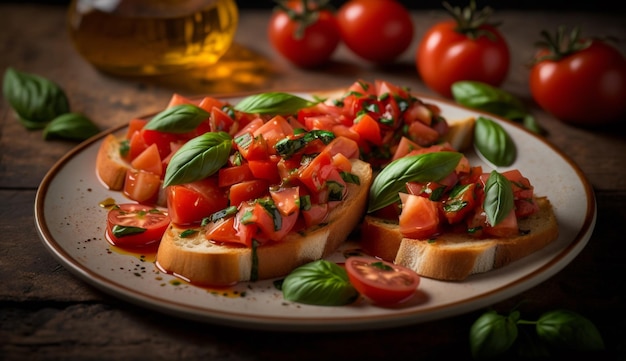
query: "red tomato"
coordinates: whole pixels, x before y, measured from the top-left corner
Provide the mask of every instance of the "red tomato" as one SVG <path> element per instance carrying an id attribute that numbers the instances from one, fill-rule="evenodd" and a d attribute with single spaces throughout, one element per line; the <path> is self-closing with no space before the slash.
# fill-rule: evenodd
<path id="1" fill-rule="evenodd" d="M 335 18 L 329 10 L 303 9 L 303 4 L 299 1 L 291 1 L 286 5 L 296 13 L 292 18 L 285 9 L 278 8 L 273 14 L 269 22 L 268 33 L 270 43 L 280 54 L 297 66 L 311 68 L 327 63 L 340 42 L 339 29 Z M 308 24 L 314 16 L 319 16 L 312 23 Z"/>
<path id="2" fill-rule="evenodd" d="M 623 55 L 615 48 L 601 41 L 595 40 L 588 46 L 581 50 L 573 50 L 570 54 L 551 53 L 544 49 L 538 53 L 536 59 L 546 56 L 552 57 L 535 63 L 531 69 L 529 82 L 530 90 L 534 100 L 545 110 L 564 122 L 577 125 L 590 126 L 609 123 L 619 119 L 623 120 L 626 115 L 626 61 Z M 572 38 L 572 42 L 577 42 L 580 46 L 580 40 Z"/>
<path id="3" fill-rule="evenodd" d="M 357 256 L 348 257 L 344 265 L 351 283 L 359 293 L 376 304 L 383 305 L 393 305 L 407 300 L 416 293 L 418 287 L 421 279 L 419 275 L 410 269 L 382 260 Z"/>
<path id="4" fill-rule="evenodd" d="M 440 223 L 438 203 L 425 197 L 404 193 L 400 193 L 402 204 L 402 212 L 399 218 L 399 223 L 400 231 L 405 237 L 417 239 L 428 239 L 439 231 L 439 227 Z"/>
<path id="5" fill-rule="evenodd" d="M 131 166 L 135 169 L 141 170 L 153 173 L 159 176 L 163 175 L 163 166 L 162 162 L 157 145 L 156 144 L 152 144 L 141 153 L 131 162 Z"/>
<path id="6" fill-rule="evenodd" d="M 500 32 L 493 26 L 487 23 L 483 22 L 476 26 L 470 26 L 468 21 L 462 13 L 472 13 L 475 19 L 478 15 L 474 7 L 469 7 L 464 10 L 458 9 L 449 9 L 455 19 L 437 23 L 426 32 L 419 44 L 416 54 L 416 64 L 420 77 L 427 86 L 436 92 L 446 97 L 451 98 L 451 85 L 457 81 L 466 80 L 480 81 L 497 87 L 504 81 L 508 73 L 510 61 L 510 54 L 506 41 Z"/>
<path id="7" fill-rule="evenodd" d="M 217 178 L 208 178 L 203 180 L 181 185 L 168 186 L 167 191 L 167 202 L 172 222 L 181 225 L 191 224 L 201 222 L 203 218 L 209 216 L 213 213 L 228 207 L 228 197 L 225 191 L 219 188 L 217 182 Z"/>
<path id="8" fill-rule="evenodd" d="M 354 53 L 366 60 L 377 63 L 388 63 L 394 60 L 408 48 L 413 38 L 413 22 L 407 9 L 400 3 L 394 0 L 351 0 L 342 5 L 337 14 L 337 19 L 343 41 Z"/>
<path id="9" fill-rule="evenodd" d="M 109 211 L 107 218 L 107 225 L 106 232 L 107 238 L 113 245 L 125 248 L 140 248 L 155 245 L 159 243 L 170 222 L 170 219 L 166 211 L 160 210 L 152 206 L 141 204 L 120 204 Z"/>
<path id="10" fill-rule="evenodd" d="M 158 200 L 159 193 L 162 183 L 159 175 L 149 172 L 141 170 L 129 169 L 127 171 L 123 189 L 123 193 L 129 198 L 140 203 L 144 203 L 155 204 Z"/>

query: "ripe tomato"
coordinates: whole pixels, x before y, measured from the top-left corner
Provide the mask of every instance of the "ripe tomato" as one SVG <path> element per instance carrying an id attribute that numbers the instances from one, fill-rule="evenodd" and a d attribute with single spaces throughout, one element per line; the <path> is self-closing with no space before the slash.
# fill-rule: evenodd
<path id="1" fill-rule="evenodd" d="M 328 10 L 311 7 L 305 8 L 306 2 L 296 1 L 291 1 L 284 5 L 280 5 L 270 19 L 268 30 L 269 40 L 273 47 L 283 56 L 297 66 L 308 68 L 319 66 L 327 62 L 337 47 L 340 41 L 339 29 L 334 15 Z"/>
<path id="2" fill-rule="evenodd" d="M 118 205 L 109 211 L 107 218 L 107 222 L 106 235 L 109 242 L 116 246 L 124 248 L 139 248 L 157 245 L 160 241 L 170 222 L 167 212 L 148 205 L 127 203 Z"/>
<path id="3" fill-rule="evenodd" d="M 224 189 L 219 188 L 217 178 L 207 178 L 202 180 L 180 185 L 175 185 L 167 187 L 167 201 L 168 207 L 172 221 L 179 225 L 187 225 L 201 222 L 204 217 L 208 217 L 213 213 L 222 210 L 228 206 L 228 195 Z"/>
<path id="4" fill-rule="evenodd" d="M 411 43 L 414 31 L 411 17 L 407 9 L 396 0 L 351 0 L 342 5 L 337 14 L 337 19 L 341 33 L 341 37 L 349 49 L 362 58 L 377 63 L 387 63 L 393 61 L 407 49 Z"/>
<path id="5" fill-rule="evenodd" d="M 545 110 L 566 123 L 589 126 L 609 123 L 626 116 L 626 61 L 624 57 L 618 50 L 604 42 L 596 40 L 586 43 L 576 35 L 570 39 L 565 51 L 555 48 L 550 39 L 544 44 L 544 48 L 537 54 L 535 63 L 531 69 L 529 83 L 531 93 L 535 101 Z"/>
<path id="6" fill-rule="evenodd" d="M 463 9 L 446 7 L 455 19 L 440 22 L 436 24 L 427 31 L 419 43 L 416 54 L 416 66 L 422 80 L 429 88 L 446 97 L 451 98 L 451 85 L 457 81 L 466 80 L 480 81 L 497 87 L 504 81 L 508 73 L 510 61 L 510 54 L 506 41 L 500 32 L 492 25 L 485 22 L 488 14 L 484 15 L 487 9 L 477 13 L 473 1 L 469 8 Z M 478 22 L 479 17 L 484 20 Z"/>
<path id="7" fill-rule="evenodd" d="M 350 281 L 356 290 L 362 295 L 376 304 L 383 305 L 393 305 L 408 300 L 416 291 L 420 283 L 421 278 L 418 274 L 407 268 L 385 261 L 374 258 L 369 258 L 357 256 L 353 256 L 346 259 L 345 266 Z"/>

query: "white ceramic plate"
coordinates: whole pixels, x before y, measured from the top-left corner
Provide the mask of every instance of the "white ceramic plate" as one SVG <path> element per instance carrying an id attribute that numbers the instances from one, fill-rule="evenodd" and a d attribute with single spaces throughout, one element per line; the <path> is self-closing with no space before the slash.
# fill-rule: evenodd
<path id="1" fill-rule="evenodd" d="M 226 294 L 176 282 L 176 278 L 158 271 L 153 263 L 134 256 L 112 251 L 104 236 L 106 210 L 98 206 L 104 199 L 112 198 L 121 203 L 129 201 L 119 193 L 108 191 L 97 178 L 94 167 L 96 154 L 105 133 L 84 142 L 59 161 L 44 178 L 37 193 L 35 205 L 36 225 L 44 244 L 62 265 L 85 281 L 110 294 L 138 305 L 185 318 L 252 329 L 305 331 L 331 331 L 384 328 L 416 323 L 448 317 L 482 308 L 520 293 L 549 278 L 566 266 L 583 248 L 591 236 L 596 220 L 596 206 L 593 191 L 581 171 L 570 159 L 544 140 L 514 124 L 486 115 L 500 123 L 517 143 L 519 157 L 510 168 L 518 168 L 532 181 L 537 195 L 547 195 L 553 204 L 559 222 L 560 234 L 558 240 L 542 250 L 503 268 L 471 277 L 464 282 L 456 283 L 422 279 L 419 294 L 409 303 L 397 308 L 382 308 L 363 302 L 341 307 L 312 306 L 286 302 L 271 280 L 240 284 Z M 484 114 L 425 96 L 419 97 L 440 106 L 445 117 L 451 120 Z M 491 169 L 472 152 L 468 152 L 471 164 L 481 164 L 486 170 Z M 330 259 L 342 260 L 343 255 L 339 252 Z"/>

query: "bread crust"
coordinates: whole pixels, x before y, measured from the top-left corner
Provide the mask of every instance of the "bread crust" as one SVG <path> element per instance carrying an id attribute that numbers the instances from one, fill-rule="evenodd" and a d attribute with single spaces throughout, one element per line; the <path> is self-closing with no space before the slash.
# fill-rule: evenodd
<path id="1" fill-rule="evenodd" d="M 464 233 L 444 233 L 432 240 L 420 240 L 401 237 L 397 223 L 393 223 L 369 216 L 365 216 L 363 228 L 368 230 L 368 240 L 364 239 L 362 245 L 365 251 L 374 255 L 378 256 L 377 251 L 384 248 L 383 256 L 398 264 L 412 269 L 419 274 L 424 277 L 448 281 L 461 281 L 473 274 L 481 273 L 500 268 L 529 255 L 543 248 L 558 238 L 558 223 L 552 206 L 547 197 L 537 197 L 535 200 L 539 207 L 539 211 L 524 219 L 519 220 L 519 227 L 523 234 L 513 238 L 500 238 L 476 239 Z M 370 237 L 373 235 L 393 235 L 388 239 Z M 396 254 L 391 257 L 394 249 Z"/>
<path id="2" fill-rule="evenodd" d="M 96 173 L 99 179 L 111 190 L 120 191 L 123 187 L 127 170 L 130 169 L 130 165 L 124 160 L 122 158 L 120 154 L 120 142 L 118 138 L 112 134 L 108 134 L 103 140 L 96 157 Z"/>
<path id="3" fill-rule="evenodd" d="M 295 268 L 308 262 L 326 257 L 336 250 L 360 222 L 365 208 L 372 177 L 371 165 L 355 158 L 352 162 L 352 172 L 360 177 L 360 185 L 348 184 L 348 194 L 346 199 L 336 208 L 331 211 L 327 223 L 299 233 L 291 233 L 285 240 L 260 246 L 256 250 L 258 279 L 267 279 L 285 276 Z M 161 270 L 181 277 L 194 284 L 212 286 L 226 286 L 239 282 L 252 280 L 253 260 L 253 252 L 251 248 L 234 245 L 218 245 L 206 239 L 201 229 L 191 237 L 182 238 L 179 236 L 184 229 L 171 224 L 160 243 L 155 262 Z"/>

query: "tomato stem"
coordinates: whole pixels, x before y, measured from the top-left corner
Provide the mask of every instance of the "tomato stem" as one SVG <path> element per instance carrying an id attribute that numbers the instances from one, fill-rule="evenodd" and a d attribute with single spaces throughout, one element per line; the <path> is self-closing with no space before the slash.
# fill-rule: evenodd
<path id="1" fill-rule="evenodd" d="M 490 31 L 481 27 L 484 25 L 489 25 L 493 27 L 496 27 L 500 25 L 499 23 L 489 23 L 488 20 L 493 13 L 493 9 L 488 6 L 480 10 L 477 10 L 475 1 L 471 0 L 469 6 L 463 8 L 459 7 L 453 7 L 447 2 L 443 2 L 443 5 L 456 21 L 457 25 L 456 31 L 465 35 L 470 39 L 475 40 L 481 36 L 484 36 L 492 40 L 495 40 L 495 35 Z"/>
<path id="2" fill-rule="evenodd" d="M 541 48 L 547 48 L 549 53 L 536 59 L 535 63 L 547 60 L 557 61 L 565 57 L 580 51 L 590 46 L 591 44 L 591 40 L 584 40 L 580 38 L 580 29 L 576 26 L 570 31 L 569 35 L 566 35 L 566 26 L 559 26 L 553 38 L 545 29 L 540 33 L 544 40 L 538 41 L 535 45 Z"/>
<path id="3" fill-rule="evenodd" d="M 299 24 L 293 36 L 297 39 L 302 39 L 302 38 L 307 27 L 313 24 L 318 20 L 320 11 L 329 9 L 329 0 L 301 0 L 297 1 L 289 0 L 275 0 L 278 11 L 284 11 L 290 19 L 298 23 Z"/>

